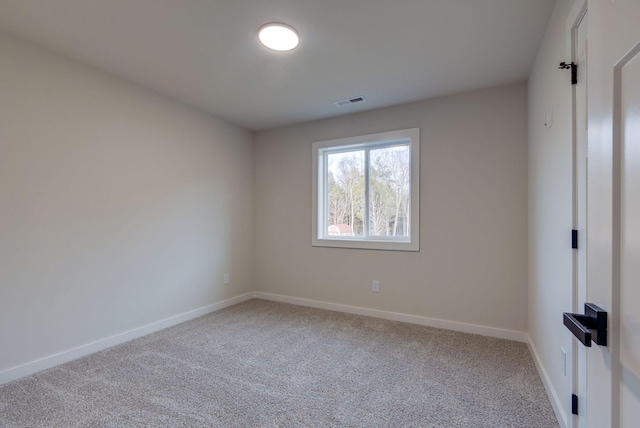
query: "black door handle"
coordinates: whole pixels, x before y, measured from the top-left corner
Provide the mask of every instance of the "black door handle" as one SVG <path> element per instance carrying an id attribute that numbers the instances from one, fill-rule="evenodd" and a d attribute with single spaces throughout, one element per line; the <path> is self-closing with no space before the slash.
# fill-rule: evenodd
<path id="1" fill-rule="evenodd" d="M 583 324 L 590 322 L 588 316 L 569 313 L 563 313 L 564 321 L 564 325 L 587 347 L 591 347 L 592 336 L 590 329 Z"/>
<path id="2" fill-rule="evenodd" d="M 607 346 L 607 312 L 596 305 L 591 303 L 585 303 L 585 315 L 569 313 L 563 313 L 564 325 L 587 347 L 591 347 L 592 338 L 598 345 Z"/>

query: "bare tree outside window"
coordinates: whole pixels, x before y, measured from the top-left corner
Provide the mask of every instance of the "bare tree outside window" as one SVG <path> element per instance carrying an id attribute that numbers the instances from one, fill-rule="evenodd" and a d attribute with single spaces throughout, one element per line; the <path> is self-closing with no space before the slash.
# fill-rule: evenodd
<path id="1" fill-rule="evenodd" d="M 351 229 L 351 236 L 363 236 L 365 183 L 364 170 L 364 152 L 361 150 L 352 152 L 328 154 L 329 180 L 329 225 L 349 225 Z"/>
<path id="2" fill-rule="evenodd" d="M 407 236 L 409 224 L 410 178 L 410 154 L 408 144 L 369 150 L 369 226 L 368 235 L 373 236 Z M 363 236 L 365 221 L 365 187 L 366 183 L 365 170 L 366 154 L 364 149 L 358 151 L 330 153 L 328 157 L 328 198 L 329 220 L 327 226 L 331 235 L 352 236 Z"/>
<path id="3" fill-rule="evenodd" d="M 370 157 L 370 234 L 376 236 L 408 236 L 410 189 L 410 158 L 409 147 L 405 145 L 371 150 Z"/>

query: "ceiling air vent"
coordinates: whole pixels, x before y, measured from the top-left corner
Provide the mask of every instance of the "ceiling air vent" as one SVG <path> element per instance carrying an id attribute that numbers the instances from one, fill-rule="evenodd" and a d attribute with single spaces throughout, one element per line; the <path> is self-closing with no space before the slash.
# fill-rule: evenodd
<path id="1" fill-rule="evenodd" d="M 364 102 L 367 100 L 362 96 L 351 98 L 332 102 L 338 107 L 340 107 Z"/>

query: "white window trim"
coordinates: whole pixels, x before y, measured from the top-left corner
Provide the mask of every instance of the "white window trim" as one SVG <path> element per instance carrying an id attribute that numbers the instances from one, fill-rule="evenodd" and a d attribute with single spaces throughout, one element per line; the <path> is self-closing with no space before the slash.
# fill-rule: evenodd
<path id="1" fill-rule="evenodd" d="M 312 246 L 325 247 L 404 251 L 419 251 L 420 196 L 420 143 L 419 128 L 411 128 L 402 130 L 316 142 L 312 143 Z M 411 200 L 410 217 L 411 218 L 409 240 L 401 241 L 396 238 L 392 241 L 383 237 L 369 238 L 364 239 L 360 237 L 321 237 L 319 233 L 318 222 L 324 215 L 319 211 L 324 209 L 324 204 L 319 199 L 319 194 L 324 195 L 324 181 L 323 166 L 319 164 L 324 161 L 319 154 L 321 150 L 334 147 L 365 145 L 373 143 L 385 144 L 398 140 L 410 140 L 410 165 L 411 187 L 410 194 Z"/>

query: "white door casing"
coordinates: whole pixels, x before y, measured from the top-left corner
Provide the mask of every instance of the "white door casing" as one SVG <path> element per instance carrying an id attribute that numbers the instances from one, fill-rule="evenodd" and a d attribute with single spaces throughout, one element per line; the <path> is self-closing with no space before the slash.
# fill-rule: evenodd
<path id="1" fill-rule="evenodd" d="M 619 89 L 614 98 L 620 105 L 619 166 L 620 170 L 619 187 L 620 206 L 619 215 L 619 244 L 620 248 L 619 263 L 614 258 L 614 270 L 619 269 L 620 273 L 618 287 L 614 284 L 614 290 L 619 287 L 619 291 L 614 291 L 614 296 L 619 295 L 619 331 L 620 421 L 623 426 L 640 425 L 640 42 L 623 60 L 616 71 L 614 83 Z M 616 213 L 614 209 L 614 228 Z"/>
<path id="2" fill-rule="evenodd" d="M 587 215 L 588 219 L 587 300 L 604 308 L 609 314 L 609 341 L 606 347 L 595 345 L 587 350 L 587 389 L 586 418 L 588 427 L 636 427 L 640 422 L 640 349 L 638 333 L 640 314 L 640 173 L 640 0 L 595 0 L 589 2 L 588 127 L 588 192 Z"/>

